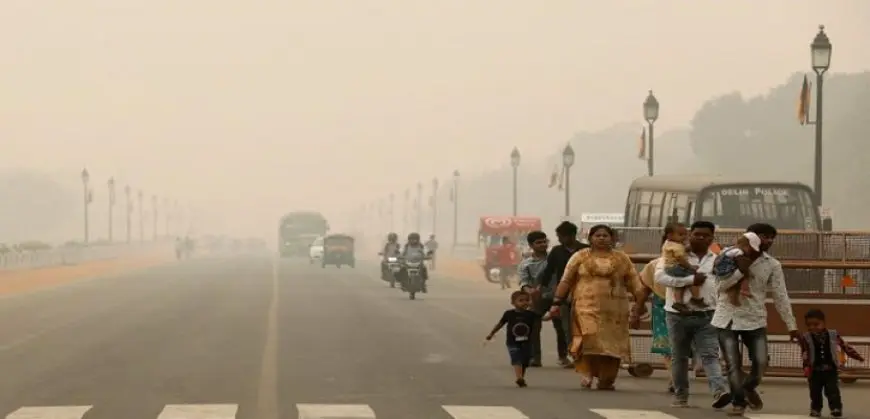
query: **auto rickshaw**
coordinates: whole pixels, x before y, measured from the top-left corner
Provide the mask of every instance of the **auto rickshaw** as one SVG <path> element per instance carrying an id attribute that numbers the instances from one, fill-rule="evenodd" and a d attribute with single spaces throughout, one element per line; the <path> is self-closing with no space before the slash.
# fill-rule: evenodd
<path id="1" fill-rule="evenodd" d="M 324 268 L 328 265 L 334 265 L 339 268 L 343 265 L 347 265 L 351 267 L 355 267 L 354 243 L 354 238 L 350 236 L 342 234 L 331 234 L 324 237 L 323 242 L 324 250 L 322 260 L 322 267 Z"/>

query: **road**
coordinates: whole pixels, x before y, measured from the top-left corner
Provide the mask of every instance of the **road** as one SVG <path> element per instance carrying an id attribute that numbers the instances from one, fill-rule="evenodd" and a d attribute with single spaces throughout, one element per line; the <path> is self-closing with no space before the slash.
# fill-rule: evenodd
<path id="1" fill-rule="evenodd" d="M 355 269 L 322 268 L 297 261 L 273 261 L 268 255 L 192 260 L 119 276 L 82 282 L 41 292 L 0 298 L 0 417 L 19 419 L 216 419 L 377 418 L 410 419 L 568 419 L 599 416 L 616 419 L 645 418 L 696 419 L 725 416 L 708 409 L 702 381 L 696 384 L 698 409 L 669 409 L 663 378 L 620 378 L 617 392 L 580 391 L 576 374 L 552 366 L 554 356 L 547 357 L 550 366 L 530 371 L 528 389 L 515 388 L 501 339 L 484 348 L 481 340 L 508 304 L 508 293 L 479 282 L 434 276 L 430 292 L 415 302 L 376 279 L 376 266 L 363 263 Z M 796 416 L 757 416 L 775 419 L 805 416 L 806 390 L 801 384 L 774 382 L 764 385 L 768 414 L 787 414 Z M 844 390 L 847 410 L 852 418 L 870 410 L 870 403 L 860 397 L 868 388 L 860 383 Z M 551 329 L 545 329 L 546 344 L 554 341 Z"/>

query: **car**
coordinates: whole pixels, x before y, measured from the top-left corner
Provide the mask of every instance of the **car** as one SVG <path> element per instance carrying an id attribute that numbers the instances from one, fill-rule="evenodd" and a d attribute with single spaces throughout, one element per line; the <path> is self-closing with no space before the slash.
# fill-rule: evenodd
<path id="1" fill-rule="evenodd" d="M 323 237 L 318 237 L 309 247 L 309 258 L 311 265 L 316 261 L 322 260 L 324 253 L 324 241 Z"/>

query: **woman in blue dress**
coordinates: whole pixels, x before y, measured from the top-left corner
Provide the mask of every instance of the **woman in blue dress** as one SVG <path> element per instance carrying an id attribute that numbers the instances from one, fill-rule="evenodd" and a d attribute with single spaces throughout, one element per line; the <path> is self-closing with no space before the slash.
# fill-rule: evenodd
<path id="1" fill-rule="evenodd" d="M 651 300 L 650 321 L 652 338 L 651 339 L 651 353 L 661 355 L 664 359 L 664 364 L 669 378 L 668 391 L 673 393 L 673 386 L 670 377 L 671 355 L 671 349 L 665 316 L 665 287 L 656 284 L 654 280 L 656 263 L 658 263 L 658 258 L 648 263 L 640 273 L 640 277 L 643 284 L 652 291 Z"/>

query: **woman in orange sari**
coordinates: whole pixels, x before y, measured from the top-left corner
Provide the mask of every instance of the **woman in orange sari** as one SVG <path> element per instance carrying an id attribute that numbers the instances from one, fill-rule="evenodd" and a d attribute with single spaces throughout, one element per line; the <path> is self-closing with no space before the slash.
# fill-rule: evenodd
<path id="1" fill-rule="evenodd" d="M 641 309 L 633 310 L 630 314 L 629 293 L 633 294 L 640 300 L 644 300 L 645 292 L 633 264 L 625 253 L 613 249 L 614 233 L 608 225 L 596 225 L 590 229 L 588 237 L 591 247 L 575 253 L 569 261 L 555 294 L 551 315 L 558 316 L 558 306 L 567 296 L 572 295 L 571 307 L 572 341 L 569 349 L 575 360 L 575 370 L 583 375 L 583 388 L 591 388 L 594 380 L 598 380 L 597 386 L 598 390 L 615 390 L 614 386 L 621 364 L 630 362 L 631 348 L 629 331 L 630 325 L 636 326 Z"/>

